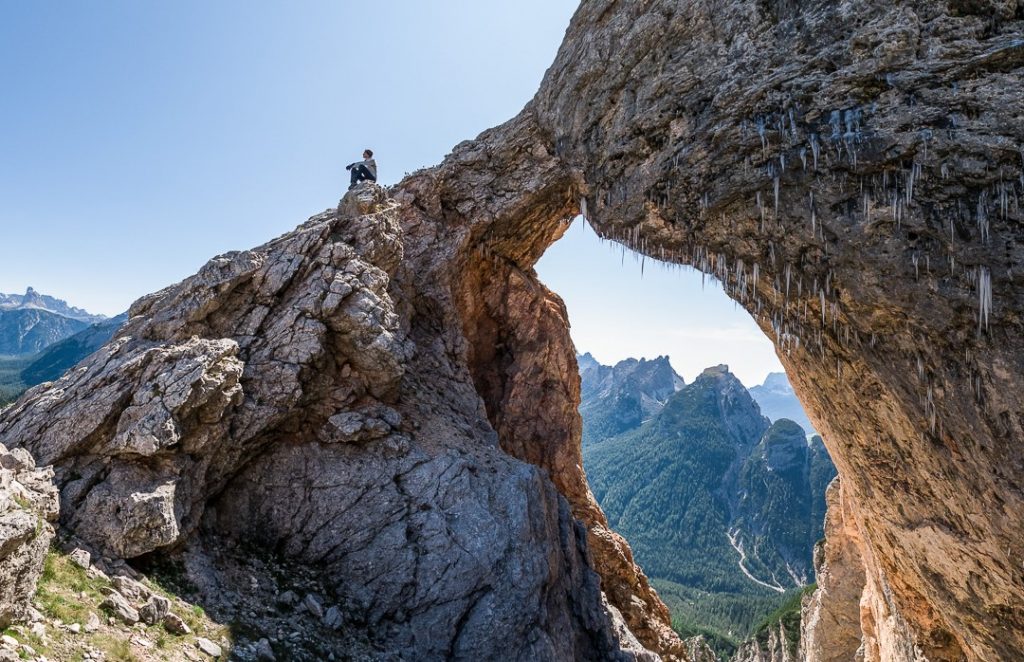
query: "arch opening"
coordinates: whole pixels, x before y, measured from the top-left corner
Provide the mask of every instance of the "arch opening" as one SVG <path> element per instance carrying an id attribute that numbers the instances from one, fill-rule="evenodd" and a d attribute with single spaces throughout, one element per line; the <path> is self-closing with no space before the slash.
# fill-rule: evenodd
<path id="1" fill-rule="evenodd" d="M 775 347 L 746 311 L 727 296 L 716 280 L 687 266 L 667 264 L 603 241 L 579 217 L 537 264 L 538 275 L 564 299 L 581 374 L 582 450 L 587 480 L 612 529 L 629 540 L 638 563 L 672 612 L 673 625 L 683 637 L 704 633 L 722 655 L 729 655 L 769 615 L 785 603 L 799 614 L 800 593 L 814 581 L 812 550 L 822 536 L 826 488 L 836 471 L 775 356 Z M 798 638 L 799 627 L 786 634 Z"/>
<path id="2" fill-rule="evenodd" d="M 582 456 L 587 480 L 611 527 L 629 541 L 635 557 L 670 610 L 674 629 L 684 638 L 702 634 L 725 659 L 756 629 L 766 629 L 768 616 L 785 605 L 798 615 L 801 594 L 814 582 L 813 547 L 823 536 L 825 490 L 836 472 L 822 443 L 787 381 L 773 345 L 744 309 L 728 298 L 715 279 L 687 266 L 667 264 L 627 250 L 623 245 L 601 240 L 579 217 L 563 237 L 550 247 L 536 267 L 541 280 L 558 292 L 566 304 L 581 377 Z M 791 612 L 786 618 L 792 642 L 800 635 Z"/>

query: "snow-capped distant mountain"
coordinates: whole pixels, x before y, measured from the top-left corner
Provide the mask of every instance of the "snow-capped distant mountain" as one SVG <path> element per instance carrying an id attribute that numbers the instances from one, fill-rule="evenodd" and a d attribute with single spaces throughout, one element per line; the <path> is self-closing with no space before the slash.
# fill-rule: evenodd
<path id="1" fill-rule="evenodd" d="M 19 356 L 34 354 L 57 342 L 69 337 L 90 326 L 107 320 L 106 316 L 94 315 L 54 297 L 41 294 L 29 286 L 24 295 L 0 293 L 0 355 Z"/>
<path id="2" fill-rule="evenodd" d="M 103 315 L 94 315 L 80 308 L 69 305 L 66 301 L 47 295 L 41 294 L 29 286 L 24 295 L 0 293 L 0 311 L 29 309 L 44 310 L 67 318 L 92 324 L 104 321 L 108 318 Z"/>
<path id="3" fill-rule="evenodd" d="M 762 385 L 752 387 L 748 389 L 751 395 L 760 407 L 763 414 L 773 421 L 784 418 L 792 420 L 802 427 L 807 435 L 813 435 L 818 434 L 803 409 L 785 373 L 770 373 Z"/>

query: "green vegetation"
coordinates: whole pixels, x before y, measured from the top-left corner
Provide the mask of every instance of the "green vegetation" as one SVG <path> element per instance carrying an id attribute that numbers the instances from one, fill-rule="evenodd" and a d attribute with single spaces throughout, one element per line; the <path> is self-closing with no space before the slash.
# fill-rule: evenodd
<path id="1" fill-rule="evenodd" d="M 174 613 L 180 615 L 193 631 L 194 635 L 177 635 L 170 632 L 161 624 L 145 626 L 139 623 L 130 629 L 119 623 L 109 626 L 99 605 L 113 586 L 106 577 L 85 571 L 59 550 L 50 550 L 45 559 L 34 602 L 45 617 L 46 636 L 41 638 L 21 627 L 10 628 L 6 633 L 53 660 L 82 660 L 83 644 L 102 652 L 105 659 L 121 662 L 138 662 L 144 659 L 174 660 L 183 658 L 183 650 L 193 648 L 195 636 L 203 636 L 216 641 L 223 639 L 234 641 L 230 629 L 211 621 L 200 607 L 185 602 L 178 596 L 146 580 L 142 582 L 148 589 L 171 600 Z M 101 617 L 98 630 L 71 634 L 61 624 L 87 624 L 91 613 Z M 134 632 L 153 642 L 154 649 L 134 648 L 131 639 Z M 156 658 L 151 654 L 160 651 Z"/>
<path id="2" fill-rule="evenodd" d="M 69 337 L 47 346 L 35 355 L 0 356 L 0 407 L 12 402 L 28 388 L 42 382 L 56 380 L 66 371 L 104 344 L 126 319 L 123 315 L 91 326 Z"/>
<path id="3" fill-rule="evenodd" d="M 660 579 L 652 579 L 652 584 L 671 611 L 673 628 L 683 637 L 704 635 L 709 644 L 722 659 L 726 659 L 734 653 L 739 644 L 754 633 L 766 614 L 773 613 L 792 596 L 801 594 L 801 590 L 795 588 L 782 594 L 766 590 L 761 594 L 713 592 L 696 589 Z"/>
<path id="4" fill-rule="evenodd" d="M 593 493 L 608 517 L 610 526 L 629 540 L 636 558 L 673 614 L 673 627 L 684 637 L 701 635 L 722 659 L 728 659 L 742 642 L 757 632 L 767 633 L 766 618 L 796 618 L 796 627 L 785 621 L 787 635 L 799 636 L 799 604 L 802 590 L 793 576 L 813 578 L 812 555 L 814 544 L 822 535 L 825 487 L 836 473 L 819 440 L 808 446 L 803 429 L 784 418 L 770 426 L 742 384 L 723 369 L 712 369 L 669 398 L 660 412 L 646 422 L 584 449 L 584 464 Z M 788 589 L 784 593 L 754 582 L 740 568 L 740 554 L 732 545 L 730 536 L 744 549 L 746 570 L 765 583 Z"/>
<path id="5" fill-rule="evenodd" d="M 810 576 L 813 544 L 823 536 L 824 489 L 835 475 L 835 470 L 823 448 L 819 455 L 808 447 L 803 429 L 788 419 L 780 419 L 769 428 L 740 470 L 738 484 L 739 499 L 736 503 L 733 526 L 743 532 L 742 540 L 749 557 L 745 566 L 758 577 L 773 577 L 785 585 L 793 585 L 787 578 L 789 567 Z"/>
<path id="6" fill-rule="evenodd" d="M 92 644 L 101 650 L 106 654 L 108 660 L 113 660 L 117 662 L 140 662 L 140 659 L 133 653 L 130 642 L 125 638 L 108 634 L 98 634 L 92 636 Z"/>
<path id="7" fill-rule="evenodd" d="M 584 445 L 595 444 L 624 432 L 641 423 L 641 410 L 639 398 L 634 397 L 630 394 L 624 394 L 609 403 L 611 408 L 596 408 L 590 412 L 583 412 L 582 437 Z"/>
<path id="8" fill-rule="evenodd" d="M 753 629 L 753 635 L 763 645 L 767 644 L 770 630 L 776 627 L 781 622 L 785 631 L 787 647 L 791 655 L 795 656 L 800 641 L 801 607 L 803 597 L 813 592 L 817 587 L 815 583 L 805 587 L 800 591 L 791 593 L 786 601 L 775 610 L 763 618 Z"/>
<path id="9" fill-rule="evenodd" d="M 23 380 L 22 371 L 33 362 L 33 356 L 19 356 L 17 357 L 0 357 L 0 407 L 11 403 L 27 389 L 29 385 Z"/>
<path id="10" fill-rule="evenodd" d="M 772 592 L 751 582 L 739 571 L 738 556 L 727 538 L 731 515 L 729 498 L 722 481 L 769 425 L 758 416 L 756 406 L 743 389 L 747 401 L 741 411 L 722 412 L 719 404 L 722 386 L 717 379 L 699 379 L 670 398 L 658 416 L 637 429 L 602 442 L 585 454 L 585 464 L 592 490 L 608 517 L 610 526 L 629 540 L 638 561 L 649 576 L 708 592 L 767 595 Z M 735 428 L 748 429 L 739 439 Z"/>
<path id="11" fill-rule="evenodd" d="M 109 586 L 109 582 L 91 577 L 79 566 L 74 563 L 66 556 L 52 550 L 46 557 L 36 596 L 42 612 L 49 617 L 58 619 L 66 623 L 84 623 L 90 611 L 89 602 L 99 603 L 104 599 L 102 588 Z M 88 597 L 88 601 L 81 599 L 83 593 Z"/>

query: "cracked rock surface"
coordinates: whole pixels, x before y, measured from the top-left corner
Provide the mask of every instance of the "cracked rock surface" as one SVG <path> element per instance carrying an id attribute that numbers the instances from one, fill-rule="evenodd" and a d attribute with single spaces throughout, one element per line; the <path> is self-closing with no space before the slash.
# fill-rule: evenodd
<path id="1" fill-rule="evenodd" d="M 43 567 L 44 559 L 54 532 L 50 522 L 56 519 L 58 510 L 57 492 L 52 483 L 53 472 L 48 468 L 37 468 L 33 459 L 24 449 L 9 450 L 0 443 L 0 630 L 25 617 Z"/>
<path id="2" fill-rule="evenodd" d="M 1024 643 L 1024 489 L 1024 424 L 1020 374 L 1024 374 L 1021 271 L 1024 182 L 1024 5 L 1014 0 L 884 2 L 880 0 L 742 1 L 598 0 L 581 4 L 535 98 L 514 119 L 457 148 L 442 166 L 404 181 L 417 210 L 468 230 L 481 260 L 527 274 L 565 217 L 581 212 L 602 236 L 650 258 L 692 266 L 715 278 L 772 339 L 797 391 L 837 465 L 852 526 L 866 577 L 859 628 L 865 659 L 1014 660 Z M 512 341 L 528 334 L 498 306 L 467 326 L 474 377 L 499 430 L 520 383 L 568 389 L 523 356 L 535 350 Z M 652 610 L 632 614 L 609 594 L 644 643 L 668 651 L 644 631 Z M 573 475 L 551 470 L 584 522 L 587 498 L 572 495 Z M 487 287 L 467 286 L 466 307 L 485 308 Z M 530 446 L 527 440 L 510 451 L 553 459 L 550 444 Z M 596 568 L 617 558 L 593 545 Z"/>
<path id="3" fill-rule="evenodd" d="M 63 524 L 104 557 L 133 559 L 156 553 L 173 555 L 196 540 L 245 542 L 319 568 L 324 581 L 389 655 L 412 659 L 633 659 L 647 654 L 632 637 L 621 637 L 602 601 L 599 576 L 591 569 L 586 532 L 545 472 L 503 451 L 464 362 L 465 345 L 452 303 L 439 300 L 444 291 L 407 257 L 398 205 L 375 186 L 364 186 L 347 195 L 340 205 L 264 246 L 215 258 L 194 276 L 134 304 L 127 324 L 110 343 L 56 382 L 33 389 L 0 418 L 0 437 L 55 465 Z"/>

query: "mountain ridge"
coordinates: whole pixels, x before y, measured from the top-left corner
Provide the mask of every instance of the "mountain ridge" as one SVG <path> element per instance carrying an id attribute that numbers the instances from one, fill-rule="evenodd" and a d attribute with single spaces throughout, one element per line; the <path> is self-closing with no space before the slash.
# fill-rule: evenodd
<path id="1" fill-rule="evenodd" d="M 0 356 L 16 357 L 34 354 L 53 344 L 71 336 L 88 327 L 89 323 L 85 321 L 67 317 L 44 309 L 34 308 L 13 308 L 0 311 Z"/>
<path id="2" fill-rule="evenodd" d="M 668 356 L 659 356 L 651 360 L 627 358 L 611 366 L 600 364 L 589 352 L 577 355 L 581 384 L 581 400 L 580 411 L 583 420 L 582 445 L 588 446 L 640 424 L 660 411 L 668 397 L 684 385 L 684 381 L 672 368 Z"/>
<path id="3" fill-rule="evenodd" d="M 818 436 L 810 443 L 802 427 L 787 418 L 769 422 L 747 388 L 723 365 L 709 366 L 694 381 L 668 397 L 654 417 L 597 443 L 584 446 L 584 463 L 595 497 L 606 513 L 610 526 L 630 541 L 636 558 L 669 604 L 681 633 L 707 632 L 722 653 L 732 650 L 756 623 L 790 595 L 813 581 L 813 547 L 822 534 L 825 486 L 836 473 Z M 580 408 L 585 427 L 588 412 L 603 403 L 600 391 L 583 389 L 594 401 L 583 400 Z M 701 600 L 713 610 L 728 604 L 733 616 L 724 619 L 702 611 Z M 580 362 L 581 372 L 597 370 L 592 358 Z"/>
<path id="4" fill-rule="evenodd" d="M 0 293 L 0 311 L 8 310 L 31 309 L 44 310 L 58 315 L 90 324 L 99 323 L 109 319 L 106 315 L 93 314 L 81 308 L 70 305 L 67 301 L 37 292 L 33 287 L 29 286 L 23 295 Z"/>

